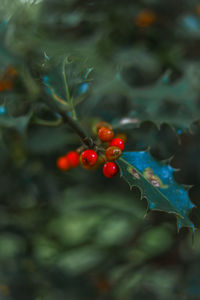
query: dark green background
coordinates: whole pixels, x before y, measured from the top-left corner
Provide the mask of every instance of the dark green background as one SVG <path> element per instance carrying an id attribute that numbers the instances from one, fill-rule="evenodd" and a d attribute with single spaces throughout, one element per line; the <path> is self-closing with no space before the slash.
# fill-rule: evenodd
<path id="1" fill-rule="evenodd" d="M 143 150 L 149 147 L 152 155 L 159 160 L 172 158 L 172 166 L 182 169 L 175 174 L 178 182 L 192 186 L 190 193 L 191 199 L 197 206 L 190 216 L 199 229 L 200 139 L 199 111 L 200 107 L 200 15 L 197 8 L 198 1 L 188 0 L 135 0 L 98 0 L 44 0 L 37 4 L 23 3 L 18 0 L 1 0 L 0 19 L 6 26 L 1 25 L 0 58 L 0 68 L 2 75 L 8 66 L 14 66 L 19 73 L 12 91 L 0 93 L 0 102 L 8 111 L 0 118 L 0 299 L 5 300 L 139 300 L 147 299 L 151 300 L 200 299 L 200 238 L 198 229 L 194 236 L 187 228 L 177 232 L 175 217 L 161 212 L 151 212 L 146 216 L 147 200 L 140 200 L 139 190 L 130 191 L 128 186 L 119 176 L 110 180 L 103 177 L 101 169 L 95 172 L 88 172 L 80 168 L 64 173 L 56 169 L 56 158 L 81 145 L 78 138 L 66 125 L 55 128 L 34 124 L 32 116 L 36 115 L 52 121 L 55 111 L 46 109 L 52 100 L 45 90 L 42 77 L 47 74 L 53 87 L 60 97 L 64 97 L 63 80 L 61 74 L 61 64 L 64 57 L 71 56 L 72 60 L 67 72 L 71 93 L 76 94 L 76 88 L 89 68 L 94 68 L 90 76 L 89 91 L 86 98 L 77 108 L 77 114 L 82 124 L 89 131 L 95 120 L 104 119 L 128 134 L 127 150 Z M 142 11 L 151 11 L 156 15 L 155 23 L 143 28 L 137 26 L 136 19 Z M 128 126 L 119 125 L 123 118 L 130 118 L 135 122 Z M 50 59 L 45 60 L 45 53 Z"/>

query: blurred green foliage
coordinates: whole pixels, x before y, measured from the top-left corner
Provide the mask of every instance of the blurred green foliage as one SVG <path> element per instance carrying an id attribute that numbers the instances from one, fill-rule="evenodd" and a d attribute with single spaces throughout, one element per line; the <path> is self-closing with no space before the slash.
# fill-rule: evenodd
<path id="1" fill-rule="evenodd" d="M 88 70 L 93 69 L 87 79 L 89 87 L 77 108 L 77 115 L 84 127 L 89 131 L 95 120 L 103 119 L 111 123 L 118 130 L 128 134 L 127 150 L 144 150 L 149 148 L 153 157 L 160 160 L 172 158 L 173 167 L 180 169 L 175 175 L 177 182 L 192 186 L 189 192 L 192 201 L 196 206 L 190 217 L 198 229 L 200 224 L 199 193 L 200 175 L 200 125 L 199 121 L 200 97 L 199 51 L 200 47 L 200 3 L 195 0 L 138 0 L 134 1 L 128 0 L 43 0 L 39 1 L 1 0 L 0 13 L 0 170 L 0 299 L 5 300 L 91 300 L 142 300 L 147 298 L 151 300 L 200 299 L 200 270 L 199 265 L 200 234 L 195 232 L 192 244 L 192 233 L 185 229 L 177 232 L 175 217 L 161 212 L 147 213 L 147 203 L 140 199 L 140 192 L 136 189 L 129 191 L 128 186 L 118 177 L 107 181 L 100 172 L 87 172 L 80 168 L 64 173 L 56 169 L 56 158 L 81 145 L 79 139 L 66 124 L 53 128 L 34 123 L 35 117 L 54 122 L 58 118 L 49 106 L 52 100 L 46 90 L 42 80 L 44 76 L 49 76 L 52 85 L 59 97 L 64 97 L 61 63 L 66 56 L 72 59 L 66 70 L 71 94 L 78 99 L 77 90 Z M 17 69 L 17 76 L 13 77 L 12 88 L 4 89 L 9 68 Z"/>

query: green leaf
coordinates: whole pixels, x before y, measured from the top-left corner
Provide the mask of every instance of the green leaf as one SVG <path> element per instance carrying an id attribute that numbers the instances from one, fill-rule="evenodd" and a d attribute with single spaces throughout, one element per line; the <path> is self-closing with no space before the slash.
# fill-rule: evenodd
<path id="1" fill-rule="evenodd" d="M 141 191 L 141 196 L 148 200 L 150 210 L 157 210 L 175 214 L 177 217 L 177 224 L 179 229 L 182 227 L 190 227 L 194 229 L 194 225 L 189 218 L 189 214 L 191 210 L 194 206 L 190 200 L 188 194 L 187 190 L 179 184 L 175 182 L 173 175 L 175 170 L 169 165 L 164 165 L 163 163 L 155 161 L 150 155 L 147 151 L 142 151 L 140 152 L 125 152 L 121 158 L 118 161 L 122 177 L 129 183 L 130 187 L 137 186 Z"/>

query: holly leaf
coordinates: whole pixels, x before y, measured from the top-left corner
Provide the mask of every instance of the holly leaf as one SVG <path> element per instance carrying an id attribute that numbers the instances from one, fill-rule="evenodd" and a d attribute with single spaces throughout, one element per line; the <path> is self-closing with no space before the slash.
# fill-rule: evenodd
<path id="1" fill-rule="evenodd" d="M 148 199 L 149 209 L 152 210 L 157 210 L 175 214 L 177 218 L 178 230 L 182 227 L 189 227 L 194 229 L 194 225 L 190 219 L 189 214 L 194 205 L 190 200 L 188 194 L 187 189 L 181 185 L 176 182 L 173 175 L 176 170 L 169 165 L 154 160 L 149 153 L 145 151 L 139 152 L 127 152 L 123 153 L 122 157 L 118 160 L 118 164 L 120 168 L 120 172 L 122 177 L 127 181 L 131 189 L 135 186 L 139 188 L 141 192 L 141 197 Z"/>
<path id="2" fill-rule="evenodd" d="M 53 56 L 51 59 L 44 51 L 45 63 L 48 67 L 48 75 L 43 76 L 43 82 L 46 88 L 46 92 L 55 100 L 69 109 L 68 105 L 69 97 L 70 96 L 74 103 L 74 107 L 80 103 L 85 100 L 89 93 L 90 87 L 90 83 L 92 79 L 90 78 L 90 74 L 93 70 L 92 66 L 86 68 L 86 62 L 85 64 L 77 58 L 68 56 L 63 59 L 59 63 L 57 60 L 61 59 L 61 57 L 57 59 L 55 63 Z M 68 88 L 68 92 L 66 95 L 66 84 L 68 85 L 67 90 Z M 65 73 L 65 78 L 63 77 Z"/>

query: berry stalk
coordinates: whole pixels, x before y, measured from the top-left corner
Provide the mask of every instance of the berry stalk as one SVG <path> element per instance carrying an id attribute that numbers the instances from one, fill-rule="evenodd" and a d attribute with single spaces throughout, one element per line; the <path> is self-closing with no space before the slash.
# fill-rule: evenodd
<path id="1" fill-rule="evenodd" d="M 80 137 L 80 139 L 84 145 L 88 148 L 94 148 L 96 145 L 94 141 L 85 131 L 82 127 L 77 120 L 72 119 L 72 117 L 70 117 L 66 111 L 67 110 L 62 109 L 62 107 L 58 105 L 54 102 L 52 101 L 47 103 L 47 100 L 46 102 L 48 105 L 49 106 L 62 117 L 63 123 L 65 123 L 69 126 L 70 126 L 73 131 Z"/>
<path id="2" fill-rule="evenodd" d="M 95 144 L 92 138 L 87 135 L 87 134 L 78 122 L 71 118 L 67 113 L 62 111 L 58 111 L 62 118 L 64 123 L 67 123 L 76 133 L 80 138 L 83 143 L 84 144 L 89 148 L 94 148 Z"/>

